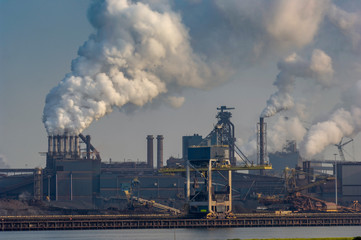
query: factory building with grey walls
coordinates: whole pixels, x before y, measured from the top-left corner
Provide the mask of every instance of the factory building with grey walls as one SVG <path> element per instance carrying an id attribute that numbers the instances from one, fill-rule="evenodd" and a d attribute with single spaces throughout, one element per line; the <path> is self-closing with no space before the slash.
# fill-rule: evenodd
<path id="1" fill-rule="evenodd" d="M 47 202 L 58 206 L 91 209 L 95 208 L 104 209 L 122 209 L 126 208 L 130 198 L 135 197 L 142 198 L 181 209 L 186 202 L 185 191 L 185 174 L 181 173 L 170 175 L 163 174 L 161 170 L 164 164 L 164 143 L 165 139 L 163 135 L 146 135 L 142 146 L 147 149 L 146 161 L 136 162 L 102 161 L 100 153 L 92 143 L 89 135 L 64 135 L 48 136 L 48 150 L 46 154 L 46 169 L 0 169 L 0 198 L 15 199 L 33 199 Z M 266 172 L 257 171 L 253 174 L 246 174 L 232 171 L 233 191 L 232 197 L 234 201 L 243 202 L 259 194 L 274 196 L 284 193 L 285 179 L 279 176 L 271 176 Z M 225 114 L 230 108 L 223 106 L 217 115 L 218 123 L 205 138 L 198 134 L 182 137 L 182 158 L 169 158 L 165 167 L 178 168 L 185 167 L 184 163 L 188 158 L 188 150 L 194 146 L 210 146 L 225 143 L 234 143 L 234 127 L 226 128 L 226 133 L 220 132 L 219 127 L 225 122 L 232 126 L 229 120 L 231 115 Z M 361 172 L 361 162 L 348 163 L 340 161 L 337 165 L 337 172 L 338 196 L 340 200 L 351 201 L 357 200 L 361 201 L 361 188 L 359 183 Z M 289 142 L 283 153 L 268 154 L 265 146 L 260 147 L 265 162 L 267 158 L 275 163 L 275 170 L 280 171 L 286 166 L 299 165 L 301 160 L 295 144 Z M 260 121 L 258 131 L 262 135 L 258 142 L 264 146 L 266 142 L 266 125 Z M 312 163 L 303 164 L 303 169 L 309 173 L 316 172 L 317 166 Z M 214 183 L 219 184 L 221 179 L 214 178 Z M 234 158 L 233 153 L 228 156 L 229 160 Z M 327 197 L 332 197 L 331 191 Z M 235 209 L 240 205 L 234 204 Z M 192 179 L 194 184 L 197 180 Z"/>

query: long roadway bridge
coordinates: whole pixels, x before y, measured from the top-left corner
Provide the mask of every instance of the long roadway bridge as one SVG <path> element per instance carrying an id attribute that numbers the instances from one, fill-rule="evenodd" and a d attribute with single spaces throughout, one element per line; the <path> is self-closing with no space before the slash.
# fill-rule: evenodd
<path id="1" fill-rule="evenodd" d="M 282 227 L 309 226 L 356 226 L 361 225 L 361 214 L 355 213 L 325 213 L 321 214 L 301 213 L 294 213 L 285 215 L 267 214 L 237 214 L 235 219 L 200 219 L 178 218 L 167 215 L 71 215 L 27 216 L 0 216 L 0 231 L 17 231 L 50 230 L 74 230 L 97 229 L 142 229 L 173 228 L 213 228 L 236 227 Z"/>

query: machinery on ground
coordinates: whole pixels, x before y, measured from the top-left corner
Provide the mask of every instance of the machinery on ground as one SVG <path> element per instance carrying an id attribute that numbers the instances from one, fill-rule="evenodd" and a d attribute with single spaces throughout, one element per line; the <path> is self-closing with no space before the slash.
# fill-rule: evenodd
<path id="1" fill-rule="evenodd" d="M 326 175 L 321 175 L 316 177 L 315 181 L 302 186 L 296 186 L 296 175 L 299 174 L 307 175 L 307 173 L 299 170 L 285 168 L 285 194 L 281 196 L 259 196 L 259 202 L 267 206 L 276 205 L 280 206 L 280 205 L 284 206 L 284 210 L 289 210 L 293 212 L 357 212 L 360 210 L 360 206 L 358 202 L 354 202 L 353 206 L 349 207 L 339 206 L 332 202 L 328 202 L 308 195 L 301 192 L 309 189 L 326 183 L 330 181 L 335 181 L 335 177 L 333 177 Z"/>
<path id="2" fill-rule="evenodd" d="M 149 208 L 155 208 L 163 212 L 168 212 L 172 214 L 177 215 L 181 214 L 181 210 L 171 207 L 167 206 L 163 204 L 158 203 L 153 200 L 149 200 L 142 198 L 134 196 L 133 195 L 133 188 L 140 183 L 139 182 L 138 178 L 134 178 L 136 179 L 133 179 L 129 189 L 123 189 L 123 191 L 126 197 L 128 202 L 129 208 L 132 208 L 141 206 L 145 206 Z"/>

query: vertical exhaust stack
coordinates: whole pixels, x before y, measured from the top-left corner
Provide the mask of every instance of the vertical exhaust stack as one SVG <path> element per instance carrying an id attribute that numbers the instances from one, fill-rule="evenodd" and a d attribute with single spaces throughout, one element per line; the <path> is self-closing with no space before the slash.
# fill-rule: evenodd
<path id="1" fill-rule="evenodd" d="M 64 152 L 64 136 L 60 135 L 58 135 L 58 146 L 59 144 L 58 150 L 59 154 L 63 154 Z"/>
<path id="2" fill-rule="evenodd" d="M 53 136 L 52 139 L 53 137 L 53 154 L 56 154 L 57 152 L 58 147 L 57 140 L 57 136 Z"/>
<path id="3" fill-rule="evenodd" d="M 266 146 L 267 146 L 266 141 L 266 129 L 267 127 L 265 123 L 264 122 L 264 118 L 262 117 L 260 117 L 259 128 L 259 139 L 258 143 L 259 149 L 259 163 L 260 165 L 264 165 L 265 163 L 265 158 L 267 153 Z M 264 175 L 264 170 L 260 170 L 260 175 Z"/>
<path id="4" fill-rule="evenodd" d="M 62 150 L 62 137 L 59 135 L 57 135 L 57 146 L 58 154 L 61 154 Z"/>
<path id="5" fill-rule="evenodd" d="M 153 135 L 148 135 L 146 139 L 147 139 L 147 163 L 149 168 L 154 168 L 153 161 L 153 155 L 154 157 L 153 150 L 153 139 L 154 139 Z"/>
<path id="6" fill-rule="evenodd" d="M 90 150 L 91 151 L 90 149 L 91 139 L 90 135 L 86 135 L 86 158 L 89 159 L 90 159 L 90 152 L 91 154 Z"/>
<path id="7" fill-rule="evenodd" d="M 63 146 L 64 144 L 63 149 L 64 154 L 65 156 L 68 152 L 68 144 L 69 144 L 68 140 L 68 136 L 69 135 L 65 134 L 63 136 Z"/>
<path id="8" fill-rule="evenodd" d="M 72 156 L 74 152 L 74 143 L 73 139 L 74 137 L 73 136 L 69 136 L 69 146 L 68 151 L 70 156 Z"/>
<path id="9" fill-rule="evenodd" d="M 78 157 L 80 153 L 79 146 L 79 138 L 78 136 L 74 136 L 74 153 L 75 157 Z"/>
<path id="10" fill-rule="evenodd" d="M 157 138 L 157 169 L 159 169 L 163 167 L 163 139 L 164 139 L 163 135 L 158 135 Z"/>
<path id="11" fill-rule="evenodd" d="M 48 155 L 51 156 L 53 151 L 53 137 L 52 136 L 48 136 Z"/>

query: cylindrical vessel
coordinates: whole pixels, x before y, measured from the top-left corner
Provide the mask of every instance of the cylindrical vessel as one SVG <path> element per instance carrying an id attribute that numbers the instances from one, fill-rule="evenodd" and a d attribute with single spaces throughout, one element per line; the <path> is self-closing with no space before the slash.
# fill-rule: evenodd
<path id="1" fill-rule="evenodd" d="M 147 139 L 147 163 L 149 168 L 153 168 L 154 167 L 153 164 L 153 155 L 154 157 L 153 148 L 153 139 L 154 139 L 153 135 L 148 135 L 146 139 Z"/>
<path id="2" fill-rule="evenodd" d="M 80 137 L 76 136 L 74 138 L 74 153 L 76 157 L 78 157 L 80 152 L 79 149 L 79 138 Z"/>
<path id="3" fill-rule="evenodd" d="M 68 150 L 68 136 L 65 134 L 64 133 L 63 140 L 63 146 L 64 144 L 63 148 L 64 154 L 67 154 Z"/>
<path id="4" fill-rule="evenodd" d="M 90 135 L 86 135 L 86 153 L 87 159 L 90 159 L 90 143 L 91 139 Z"/>
<path id="5" fill-rule="evenodd" d="M 59 155 L 61 152 L 62 154 L 63 148 L 62 136 L 58 135 L 57 136 L 58 150 Z"/>
<path id="6" fill-rule="evenodd" d="M 163 139 L 164 139 L 163 135 L 158 135 L 157 138 L 157 168 L 159 169 L 163 167 Z"/>
<path id="7" fill-rule="evenodd" d="M 48 136 L 48 155 L 52 155 L 53 147 L 53 140 L 52 136 Z"/>
<path id="8" fill-rule="evenodd" d="M 70 155 L 72 155 L 74 150 L 72 149 L 74 149 L 73 136 L 69 136 L 69 142 L 68 146 L 69 146 L 68 150 Z"/>

